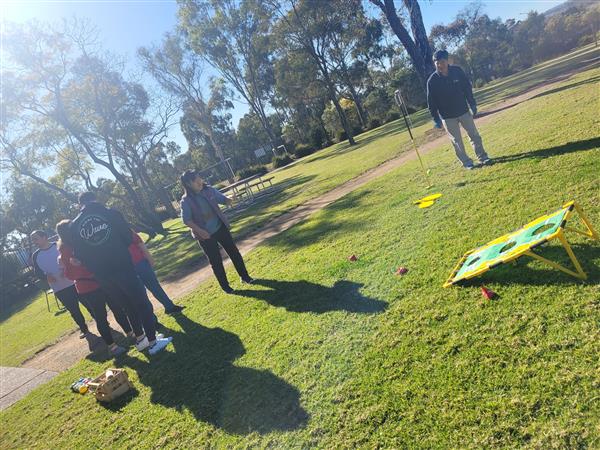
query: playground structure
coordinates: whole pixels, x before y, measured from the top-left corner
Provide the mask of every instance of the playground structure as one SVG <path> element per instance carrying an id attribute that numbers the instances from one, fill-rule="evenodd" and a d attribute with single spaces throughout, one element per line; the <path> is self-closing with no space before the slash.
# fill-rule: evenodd
<path id="1" fill-rule="evenodd" d="M 565 273 L 582 280 L 586 279 L 587 277 L 566 238 L 565 232 L 574 232 L 595 240 L 599 240 L 599 236 L 577 202 L 572 201 L 565 204 L 560 210 L 540 217 L 513 232 L 500 237 L 476 249 L 467 252 L 461 259 L 443 286 L 448 287 L 461 281 L 476 277 L 499 265 L 513 261 L 525 255 L 549 265 Z M 556 238 L 561 243 L 574 266 L 574 271 L 537 254 L 532 250 Z M 587 231 L 582 231 L 575 228 L 567 227 L 567 223 L 573 212 L 577 212 Z"/>

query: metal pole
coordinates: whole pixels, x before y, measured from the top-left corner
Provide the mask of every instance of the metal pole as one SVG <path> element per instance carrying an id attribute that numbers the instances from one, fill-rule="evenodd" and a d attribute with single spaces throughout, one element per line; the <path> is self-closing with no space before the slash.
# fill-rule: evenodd
<path id="1" fill-rule="evenodd" d="M 429 177 L 429 170 L 425 166 L 422 159 L 412 133 L 412 122 L 405 103 L 401 94 L 400 90 L 395 90 L 394 97 L 396 102 L 400 109 L 412 143 L 414 149 L 416 153 L 421 167 L 429 185 L 430 188 L 431 184 Z"/>

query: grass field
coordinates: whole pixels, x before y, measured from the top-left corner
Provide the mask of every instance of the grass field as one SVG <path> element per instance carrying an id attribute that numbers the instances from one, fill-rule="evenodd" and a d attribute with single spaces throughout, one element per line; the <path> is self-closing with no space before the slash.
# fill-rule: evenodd
<path id="1" fill-rule="evenodd" d="M 15 304 L 8 304 L 10 299 L 4 299 L 0 315 L 0 335 L 1 339 L 0 358 L 0 366 L 17 366 L 43 348 L 57 341 L 63 336 L 77 327 L 66 310 L 60 311 L 51 295 L 49 301 L 51 312 L 48 311 L 45 298 L 43 293 L 38 292 Z M 83 306 L 82 311 L 87 320 L 91 318 Z"/>
<path id="2" fill-rule="evenodd" d="M 173 346 L 150 360 L 133 350 L 117 363 L 88 358 L 2 413 L 1 443 L 6 448 L 136 447 L 140 448 L 273 447 L 286 448 L 337 447 L 434 448 L 594 448 L 600 445 L 599 359 L 600 349 L 600 245 L 574 236 L 574 249 L 590 278 L 585 284 L 535 262 L 500 267 L 467 286 L 444 289 L 440 287 L 461 254 L 573 199 L 579 201 L 597 227 L 600 222 L 600 145 L 598 115 L 599 68 L 581 73 L 558 89 L 502 112 L 480 129 L 489 153 L 498 161 L 494 166 L 469 172 L 458 169 L 449 145 L 427 157 L 442 197 L 431 210 L 418 210 L 410 201 L 426 194 L 414 162 L 366 185 L 248 254 L 247 263 L 258 284 L 225 296 L 212 279 L 182 301 L 187 305 L 185 316 L 161 318 L 174 339 Z M 69 384 L 80 376 L 96 374 L 115 364 L 128 369 L 137 390 L 109 408 L 68 391 Z M 478 290 L 481 281 L 500 294 L 499 300 L 484 301 Z M 566 261 L 559 246 L 543 248 L 544 256 Z M 399 264 L 410 268 L 403 278 L 392 274 Z M 346 259 L 353 252 L 360 258 L 354 264 Z"/>
<path id="3" fill-rule="evenodd" d="M 345 142 L 334 145 L 303 159 L 293 166 L 273 173 L 275 186 L 281 189 L 280 193 L 244 211 L 233 220 L 233 232 L 238 238 L 260 228 L 270 220 L 314 198 L 400 154 L 411 149 L 409 138 L 401 119 L 357 136 L 357 145 L 351 147 Z M 509 77 L 495 81 L 475 92 L 480 109 L 494 109 L 504 99 L 519 94 L 564 74 L 590 65 L 594 59 L 600 57 L 600 49 L 592 46 L 587 46 L 569 54 L 541 64 Z M 186 272 L 203 257 L 199 246 L 191 239 L 187 229 L 178 218 L 164 224 L 173 233 L 164 237 L 159 236 L 149 243 L 149 247 L 155 256 L 157 273 L 161 279 L 177 278 L 181 272 Z M 432 124 L 428 110 L 424 109 L 412 115 L 412 121 L 416 127 L 414 131 L 419 141 L 427 140 Z M 583 82 L 598 82 L 597 78 Z"/>

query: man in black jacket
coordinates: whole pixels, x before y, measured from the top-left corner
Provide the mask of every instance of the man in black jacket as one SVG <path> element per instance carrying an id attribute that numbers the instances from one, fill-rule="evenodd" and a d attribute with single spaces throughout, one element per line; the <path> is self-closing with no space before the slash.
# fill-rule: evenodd
<path id="1" fill-rule="evenodd" d="M 453 145 L 458 158 L 466 169 L 473 169 L 473 161 L 466 155 L 460 129 L 461 124 L 466 131 L 476 154 L 483 166 L 492 163 L 483 147 L 482 140 L 475 126 L 473 118 L 477 112 L 477 106 L 473 94 L 471 85 L 462 69 L 448 64 L 448 53 L 444 50 L 439 50 L 434 53 L 434 62 L 437 70 L 429 77 L 427 84 L 427 95 L 428 107 L 433 118 L 436 128 L 441 128 L 443 124 Z M 473 113 L 469 113 L 469 107 Z"/>
<path id="2" fill-rule="evenodd" d="M 79 215 L 70 223 L 75 257 L 93 273 L 98 282 L 109 296 L 120 301 L 128 315 L 135 315 L 141 319 L 143 329 L 134 329 L 137 339 L 136 348 L 141 351 L 148 348 L 150 354 L 154 354 L 166 347 L 172 338 L 156 337 L 155 320 L 151 307 L 146 298 L 145 289 L 135 271 L 128 248 L 132 241 L 132 230 L 120 212 L 106 207 L 95 200 L 96 196 L 91 192 L 85 192 L 79 196 L 79 203 L 82 208 Z"/>

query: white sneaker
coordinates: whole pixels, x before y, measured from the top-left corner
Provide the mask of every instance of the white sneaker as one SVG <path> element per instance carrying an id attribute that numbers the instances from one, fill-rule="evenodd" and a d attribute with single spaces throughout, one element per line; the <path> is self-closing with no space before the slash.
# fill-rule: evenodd
<path id="1" fill-rule="evenodd" d="M 140 341 L 136 342 L 135 346 L 137 350 L 141 352 L 142 351 L 148 348 L 150 344 L 149 343 L 148 339 L 145 335 L 144 338 Z"/>
<path id="2" fill-rule="evenodd" d="M 172 337 L 166 337 L 168 338 L 163 338 L 157 339 L 151 346 L 150 344 L 149 353 L 150 355 L 154 355 L 162 350 L 172 341 Z"/>

